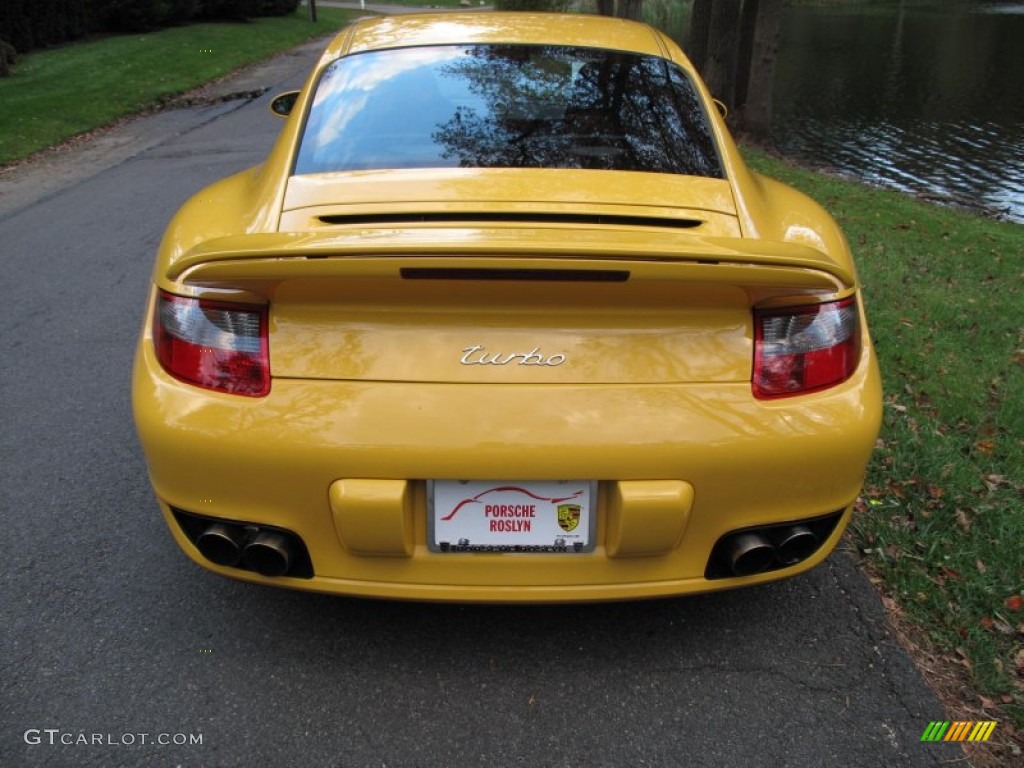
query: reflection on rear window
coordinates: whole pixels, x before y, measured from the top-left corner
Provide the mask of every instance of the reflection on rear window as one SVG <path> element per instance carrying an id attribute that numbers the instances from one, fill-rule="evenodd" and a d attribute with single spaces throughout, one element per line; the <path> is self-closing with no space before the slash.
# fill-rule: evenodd
<path id="1" fill-rule="evenodd" d="M 300 174 L 373 169 L 435 168 L 443 167 L 608 169 L 722 177 L 722 171 L 703 109 L 687 76 L 671 63 L 656 57 L 586 48 L 510 45 L 474 45 L 409 48 L 362 53 L 335 61 L 320 79 L 303 135 L 294 173 Z"/>

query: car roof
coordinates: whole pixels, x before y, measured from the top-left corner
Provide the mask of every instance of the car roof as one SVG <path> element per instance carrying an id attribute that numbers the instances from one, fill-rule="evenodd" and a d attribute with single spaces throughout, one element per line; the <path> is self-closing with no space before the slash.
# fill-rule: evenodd
<path id="1" fill-rule="evenodd" d="M 602 16 L 575 14 L 478 12 L 452 13 L 432 13 L 385 16 L 361 20 L 342 31 L 326 49 L 324 59 L 330 59 L 365 51 L 418 46 L 487 43 L 535 44 L 579 46 L 628 51 L 671 58 L 662 36 L 645 24 Z"/>

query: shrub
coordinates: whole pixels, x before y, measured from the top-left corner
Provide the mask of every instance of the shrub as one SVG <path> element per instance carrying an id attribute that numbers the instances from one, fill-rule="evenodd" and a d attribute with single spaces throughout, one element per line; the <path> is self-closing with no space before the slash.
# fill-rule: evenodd
<path id="1" fill-rule="evenodd" d="M 256 10 L 261 0 L 205 0 L 202 9 L 202 16 L 206 18 L 241 20 L 257 15 Z"/>
<path id="2" fill-rule="evenodd" d="M 86 0 L 1 0 L 0 5 L 0 37 L 21 51 L 71 40 L 86 33 L 88 18 Z"/>
<path id="3" fill-rule="evenodd" d="M 91 32 L 134 32 L 151 30 L 164 26 L 180 24 L 198 17 L 240 20 L 257 16 L 279 16 L 294 13 L 300 0 L 0 0 L 0 36 L 20 52 L 73 40 Z"/>
<path id="4" fill-rule="evenodd" d="M 257 16 L 279 16 L 291 14 L 297 10 L 299 4 L 299 0 L 259 0 Z"/>

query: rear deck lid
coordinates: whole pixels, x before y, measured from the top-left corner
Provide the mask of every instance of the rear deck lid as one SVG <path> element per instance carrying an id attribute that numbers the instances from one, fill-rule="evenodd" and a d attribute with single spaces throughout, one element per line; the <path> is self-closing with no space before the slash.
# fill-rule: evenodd
<path id="1" fill-rule="evenodd" d="M 735 236 L 739 234 L 735 205 L 729 183 L 723 179 L 612 171 L 511 169 L 421 169 L 330 173 L 291 177 L 288 181 L 279 230 L 296 231 L 363 223 L 396 223 L 521 220 L 539 225 L 564 222 L 567 217 L 595 223 L 619 223 L 675 229 L 699 230 L 702 235 Z"/>
<path id="2" fill-rule="evenodd" d="M 353 227 L 289 235 L 256 235 L 210 242 L 178 261 L 166 278 L 214 295 L 240 290 L 269 303 L 271 372 L 274 377 L 335 380 L 516 383 L 660 383 L 749 381 L 752 356 L 752 306 L 772 301 L 835 297 L 852 286 L 852 278 L 817 251 L 800 246 L 725 238 L 699 238 L 680 230 L 630 227 L 508 224 L 500 226 Z"/>

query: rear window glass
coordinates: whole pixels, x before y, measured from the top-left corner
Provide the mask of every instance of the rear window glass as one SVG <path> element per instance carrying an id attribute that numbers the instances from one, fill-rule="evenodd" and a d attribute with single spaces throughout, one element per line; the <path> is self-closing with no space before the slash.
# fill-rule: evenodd
<path id="1" fill-rule="evenodd" d="M 443 167 L 605 169 L 722 177 L 722 170 L 702 106 L 688 77 L 672 63 L 656 57 L 597 49 L 554 46 L 470 45 L 409 48 L 362 53 L 336 60 L 321 76 L 304 130 L 295 167 L 295 174 L 378 169 L 435 168 Z"/>

